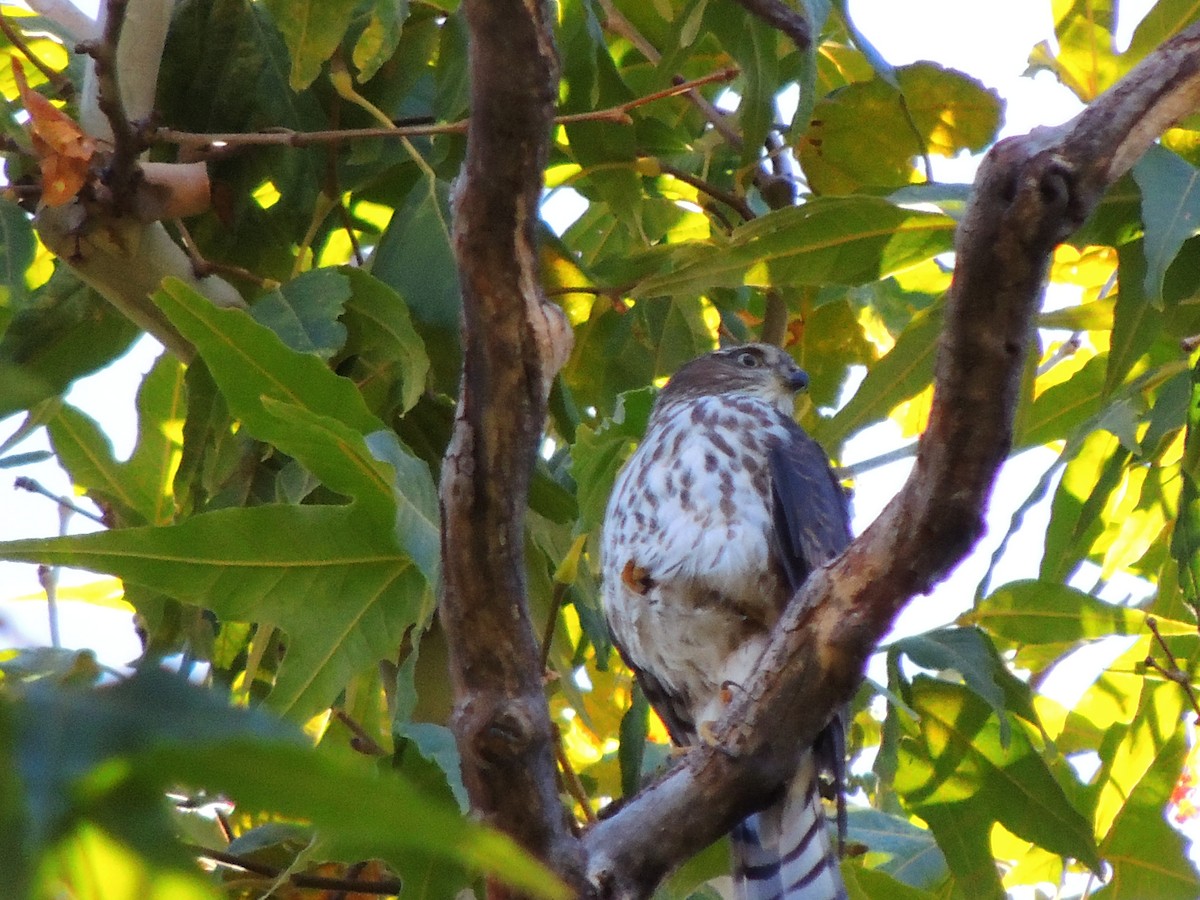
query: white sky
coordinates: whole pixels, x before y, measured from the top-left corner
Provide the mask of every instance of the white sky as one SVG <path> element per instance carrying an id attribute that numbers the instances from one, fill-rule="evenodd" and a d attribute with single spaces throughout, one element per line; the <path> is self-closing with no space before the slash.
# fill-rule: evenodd
<path id="1" fill-rule="evenodd" d="M 1007 103 L 1003 134 L 1022 133 L 1039 124 L 1058 124 L 1078 112 L 1078 103 L 1051 76 L 1023 77 L 1029 52 L 1038 41 L 1053 39 L 1049 0 L 912 0 L 850 0 L 850 11 L 861 31 L 894 66 L 926 59 L 967 72 L 997 90 Z M 915 600 L 900 618 L 898 633 L 913 633 L 950 621 L 970 605 L 977 584 L 1012 513 L 1054 457 L 1048 450 L 1029 451 L 1005 468 L 991 504 L 989 534 L 977 551 L 933 595 Z M 131 451 L 136 429 L 133 395 L 157 353 L 157 345 L 147 339 L 103 373 L 78 381 L 67 400 L 98 420 L 112 439 L 118 456 L 125 457 Z M 0 540 L 56 534 L 59 526 L 56 505 L 42 497 L 12 488 L 16 475 L 30 475 L 56 493 L 69 495 L 72 488 L 64 472 L 52 463 L 0 472 Z M 69 603 L 62 618 L 64 646 L 88 646 L 101 633 L 100 656 L 108 664 L 125 663 L 139 652 L 126 615 Z M 860 475 L 855 492 L 855 530 L 870 522 L 907 476 L 910 462 L 900 462 Z M 44 604 L 0 602 L 0 647 L 17 643 L 49 643 Z M 1047 512 L 1034 512 L 1006 556 L 1001 582 L 1036 575 Z M 888 422 L 859 436 L 847 447 L 846 464 L 873 457 L 899 443 L 896 428 Z M 40 592 L 35 566 L 0 563 L 0 597 L 31 595 Z M 935 176 L 944 181 L 970 181 L 977 160 L 935 160 Z M 1129 11 L 1118 37 L 1122 44 L 1151 0 L 1123 4 Z M 48 447 L 43 433 L 14 449 L 21 452 Z M 19 419 L 0 421 L 0 444 L 16 429 Z M 93 530 L 96 526 L 75 516 L 72 531 Z M 63 573 L 66 583 L 92 578 L 84 573 Z M 110 627 L 115 615 L 119 628 Z"/>

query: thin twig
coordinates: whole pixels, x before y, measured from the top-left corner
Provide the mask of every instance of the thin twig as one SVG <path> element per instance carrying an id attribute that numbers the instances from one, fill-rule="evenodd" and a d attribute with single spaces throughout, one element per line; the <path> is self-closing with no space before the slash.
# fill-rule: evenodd
<path id="1" fill-rule="evenodd" d="M 61 648 L 61 643 L 57 597 L 58 573 L 57 568 L 46 565 L 38 565 L 37 570 L 38 580 L 46 596 L 50 644 L 52 648 L 57 649 Z"/>
<path id="2" fill-rule="evenodd" d="M 151 129 L 143 136 L 148 143 L 170 144 L 188 148 L 202 148 L 214 144 L 249 146 L 275 146 L 282 145 L 298 147 L 374 138 L 405 138 L 466 133 L 469 121 L 465 119 L 451 123 L 428 124 L 303 132 L 282 128 L 250 133 L 195 133 L 166 128 Z M 738 69 L 724 69 L 605 109 L 558 116 L 553 121 L 558 125 L 595 121 L 628 124 L 630 110 L 655 101 L 689 93 L 699 86 L 732 80 L 738 73 Z"/>
<path id="3" fill-rule="evenodd" d="M 389 755 L 388 751 L 379 745 L 363 726 L 354 719 L 342 708 L 334 707 L 332 710 L 334 717 L 352 732 L 353 737 L 350 743 L 353 749 L 365 755 L 380 757 Z"/>
<path id="4" fill-rule="evenodd" d="M 6 15 L 0 12 L 0 30 L 12 45 L 22 53 L 25 57 L 52 85 L 56 96 L 66 99 L 70 98 L 74 92 L 74 86 L 70 79 L 52 68 L 31 50 L 21 34 Z"/>
<path id="5" fill-rule="evenodd" d="M 39 494 L 53 500 L 61 507 L 103 525 L 107 525 L 103 517 L 79 506 L 68 498 L 57 495 L 32 478 L 25 476 L 20 476 L 13 481 L 15 488 Z"/>
<path id="6" fill-rule="evenodd" d="M 614 33 L 627 39 L 651 64 L 656 66 L 660 63 L 662 55 L 615 6 L 613 0 L 600 0 L 601 7 L 605 14 L 605 27 Z M 687 95 L 689 100 L 725 139 L 733 148 L 739 148 L 743 145 L 741 137 L 727 121 L 727 117 L 698 91 L 689 89 Z"/>
<path id="7" fill-rule="evenodd" d="M 672 165 L 660 162 L 658 166 L 661 171 L 690 186 L 733 209 L 745 221 L 749 221 L 755 218 L 755 214 L 744 199 L 731 192 L 723 190 L 702 179 Z"/>
<path id="8" fill-rule="evenodd" d="M 781 292 L 776 288 L 772 287 L 767 289 L 765 293 L 765 308 L 764 315 L 760 330 L 760 341 L 782 347 L 787 336 L 788 318 L 789 313 L 786 302 Z"/>
<path id="9" fill-rule="evenodd" d="M 540 658 L 542 671 L 546 670 L 552 641 L 559 614 L 568 585 L 563 582 L 555 581 L 553 590 L 551 606 L 542 639 Z"/>
<path id="10" fill-rule="evenodd" d="M 113 133 L 113 153 L 108 168 L 107 182 L 112 191 L 117 211 L 129 210 L 133 202 L 134 187 L 140 175 L 137 159 L 145 145 L 127 115 L 120 89 L 118 70 L 118 48 L 124 24 L 128 0 L 107 0 L 104 27 L 100 40 L 82 42 L 76 49 L 91 56 L 94 61 L 99 107 L 106 117 Z"/>
<path id="11" fill-rule="evenodd" d="M 1165 640 L 1158 629 L 1156 617 L 1148 616 L 1145 623 L 1163 652 L 1169 666 L 1164 666 L 1156 661 L 1152 655 L 1148 655 L 1145 661 L 1146 668 L 1159 672 L 1166 680 L 1176 683 L 1184 689 L 1186 696 L 1196 715 L 1196 723 L 1200 725 L 1200 705 L 1193 687 L 1188 673 L 1178 667 L 1176 660 Z"/>
<path id="12" fill-rule="evenodd" d="M 554 743 L 555 756 L 567 791 L 583 810 L 584 816 L 588 824 L 594 824 L 597 820 L 595 813 L 591 807 L 591 802 L 587 791 L 570 761 L 563 744 L 561 731 L 556 724 L 555 729 L 556 739 Z"/>
<path id="13" fill-rule="evenodd" d="M 918 448 L 918 442 L 915 442 L 896 448 L 869 459 L 851 465 L 839 467 L 836 471 L 838 479 L 846 479 L 856 477 L 863 473 L 888 464 L 915 456 Z"/>
<path id="14" fill-rule="evenodd" d="M 1081 332 L 1075 331 L 1068 340 L 1064 341 L 1046 361 L 1037 367 L 1036 373 L 1039 377 L 1052 369 L 1059 363 L 1075 354 L 1082 346 Z"/>
<path id="15" fill-rule="evenodd" d="M 198 278 L 204 278 L 217 273 L 247 280 L 266 290 L 271 290 L 279 285 L 272 279 L 266 279 L 251 271 L 235 265 L 208 260 L 203 256 L 182 219 L 174 219 L 173 223 L 178 231 L 183 248 L 191 263 L 193 274 Z"/>
<path id="16" fill-rule="evenodd" d="M 362 880 L 335 878 L 297 873 L 285 876 L 288 882 L 295 887 L 328 891 L 340 891 L 348 893 L 362 893 L 383 896 L 399 895 L 404 885 L 399 878 L 392 879 Z M 278 879 L 284 871 L 274 866 L 247 859 L 228 852 L 195 846 L 190 849 L 198 856 L 225 866 L 233 867 L 267 879 Z"/>

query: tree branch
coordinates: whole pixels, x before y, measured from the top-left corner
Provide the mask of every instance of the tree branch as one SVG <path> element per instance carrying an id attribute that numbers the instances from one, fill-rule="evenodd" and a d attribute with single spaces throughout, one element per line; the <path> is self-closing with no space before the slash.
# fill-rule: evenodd
<path id="1" fill-rule="evenodd" d="M 145 139 L 148 143 L 170 144 L 194 150 L 217 144 L 237 146 L 281 146 L 304 147 L 322 144 L 335 144 L 353 140 L 377 138 L 397 138 L 468 133 L 469 119 L 463 119 L 456 122 L 303 132 L 283 128 L 249 133 L 195 133 L 160 127 L 147 132 Z M 588 121 L 595 121 L 630 124 L 629 111 L 649 103 L 692 92 L 697 88 L 708 84 L 730 81 L 739 74 L 737 68 L 720 70 L 607 108 L 585 112 L 554 116 L 554 125 Z"/>
<path id="2" fill-rule="evenodd" d="M 113 142 L 113 152 L 108 167 L 108 180 L 118 212 L 126 212 L 131 206 L 136 182 L 140 174 L 137 159 L 143 148 L 127 112 L 121 90 L 118 60 L 119 47 L 129 0 L 106 0 L 103 31 L 100 40 L 82 42 L 77 49 L 92 57 L 98 94 L 98 107 L 107 120 Z"/>
<path id="3" fill-rule="evenodd" d="M 563 313 L 541 295 L 536 248 L 538 208 L 555 107 L 558 63 L 553 41 L 554 14 L 549 4 L 526 0 L 468 0 L 464 5 L 470 40 L 471 117 L 468 125 L 466 158 L 455 205 L 454 240 L 463 298 L 463 375 L 453 434 L 445 457 L 440 488 L 443 575 L 440 620 L 447 634 L 456 704 L 451 723 L 461 756 L 464 781 L 475 815 L 507 833 L 579 889 L 583 889 L 581 846 L 571 833 L 557 788 L 553 729 L 543 687 L 538 644 L 528 615 L 524 569 L 524 517 L 529 480 L 544 426 L 549 384 L 570 353 L 571 331 Z M 509 896 L 493 884 L 491 896 Z"/>
<path id="4" fill-rule="evenodd" d="M 1069 124 L 1002 141 L 991 151 L 978 172 L 972 199 L 956 238 L 957 261 L 935 373 L 935 392 L 928 428 L 920 440 L 916 464 L 905 486 L 879 517 L 837 560 L 814 574 L 791 601 L 754 680 L 736 695 L 716 729 L 716 742 L 691 749 L 679 766 L 585 835 L 591 883 L 604 898 L 647 896 L 667 870 L 729 829 L 742 816 L 763 802 L 792 769 L 796 748 L 810 746 L 832 711 L 854 693 L 870 653 L 908 599 L 929 589 L 961 561 L 983 532 L 986 502 L 1010 446 L 1020 378 L 1051 253 L 1056 244 L 1080 226 L 1102 195 L 1173 121 L 1200 106 L 1200 24 L 1174 37 Z"/>

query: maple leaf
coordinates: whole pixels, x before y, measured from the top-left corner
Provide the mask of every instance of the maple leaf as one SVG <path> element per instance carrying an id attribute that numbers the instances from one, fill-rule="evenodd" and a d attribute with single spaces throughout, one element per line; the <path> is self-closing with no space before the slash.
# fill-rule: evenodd
<path id="1" fill-rule="evenodd" d="M 61 206 L 73 199 L 87 181 L 91 162 L 96 152 L 96 143 L 78 124 L 49 101 L 28 86 L 21 63 L 13 57 L 12 69 L 22 101 L 30 117 L 29 128 L 34 150 L 38 157 L 42 176 L 42 201 L 48 206 Z"/>

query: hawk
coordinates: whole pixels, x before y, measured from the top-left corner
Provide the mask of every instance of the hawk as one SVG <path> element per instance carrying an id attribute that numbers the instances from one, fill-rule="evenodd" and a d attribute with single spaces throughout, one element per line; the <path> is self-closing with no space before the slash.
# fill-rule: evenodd
<path id="1" fill-rule="evenodd" d="M 682 366 L 657 397 L 643 441 L 617 478 L 606 512 L 602 536 L 602 596 L 614 642 L 677 744 L 691 745 L 720 714 L 730 692 L 748 681 L 788 600 L 811 571 L 841 552 L 851 539 L 847 501 L 822 449 L 794 422 L 794 395 L 807 386 L 807 376 L 779 347 L 749 344 L 706 354 Z M 731 833 L 734 881 L 740 897 L 749 900 L 834 900 L 847 897 L 818 794 L 818 755 L 809 750 L 789 787 L 767 808 L 741 822 Z M 835 748 L 843 747 L 840 722 L 827 728 Z M 839 773 L 843 759 L 831 761 Z"/>

